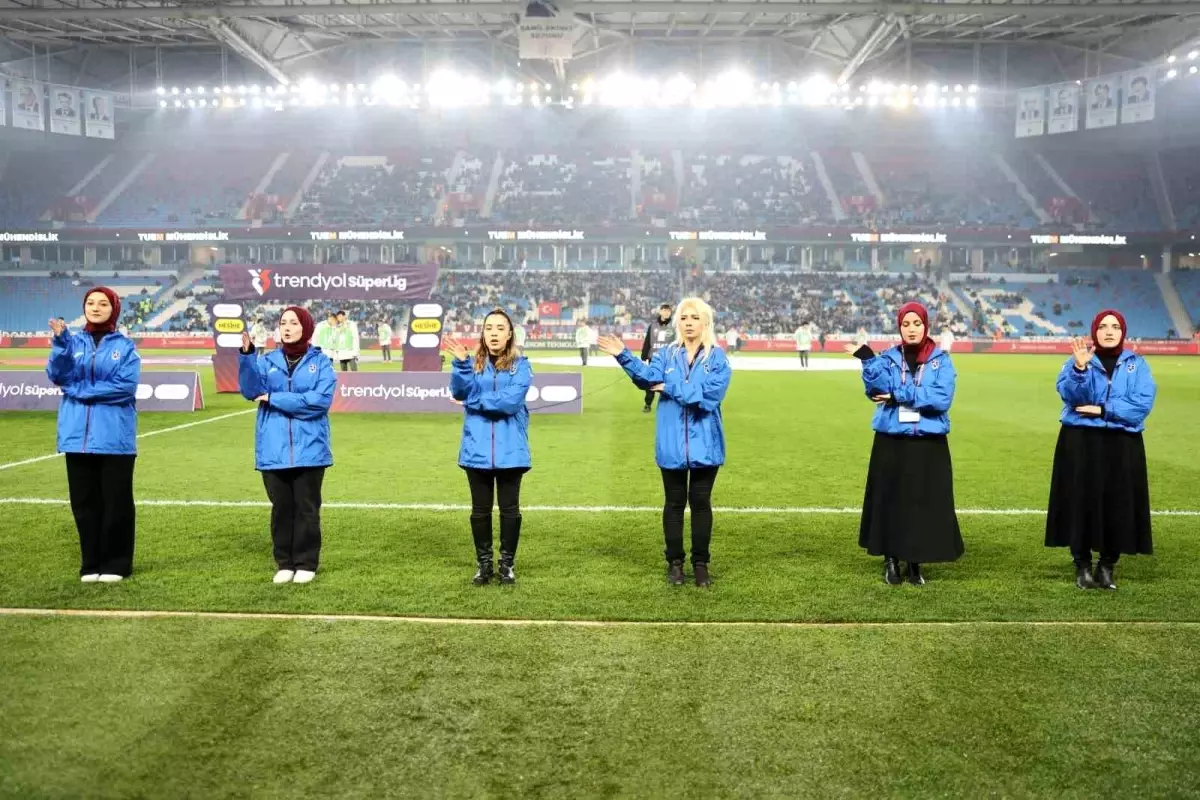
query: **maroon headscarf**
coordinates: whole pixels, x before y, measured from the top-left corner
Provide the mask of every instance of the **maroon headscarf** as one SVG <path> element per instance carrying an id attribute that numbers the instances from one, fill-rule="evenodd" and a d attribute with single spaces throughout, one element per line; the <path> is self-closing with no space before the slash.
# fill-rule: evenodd
<path id="1" fill-rule="evenodd" d="M 1093 320 L 1091 326 L 1091 337 L 1096 353 L 1103 356 L 1113 356 L 1118 355 L 1122 352 L 1127 333 L 1126 322 L 1122 314 L 1114 309 L 1105 309 L 1098 313 Z M 1099 327 L 1103 318 L 1110 315 L 1114 316 L 1118 321 L 1121 327 L 1121 335 L 1117 345 L 1111 348 L 1101 347 L 1097 337 Z"/>
<path id="2" fill-rule="evenodd" d="M 302 331 L 301 339 L 293 343 L 281 342 L 281 346 L 286 356 L 293 358 L 303 356 L 310 348 L 310 341 L 314 333 L 315 327 L 314 320 L 308 310 L 297 306 L 292 306 L 285 309 L 283 313 L 285 314 L 289 311 L 294 312 L 301 325 Z"/>
<path id="3" fill-rule="evenodd" d="M 121 308 L 121 302 L 119 297 L 112 289 L 105 287 L 95 287 L 88 291 L 83 300 L 83 305 L 86 310 L 87 299 L 93 294 L 99 293 L 104 295 L 109 301 L 112 307 L 112 311 L 109 318 L 106 322 L 97 324 L 87 321 L 83 330 L 88 333 L 111 333 L 117 329 Z"/>
<path id="4" fill-rule="evenodd" d="M 924 324 L 924 339 L 916 345 L 909 345 L 902 340 L 902 346 L 905 352 L 910 354 L 916 352 L 916 364 L 924 364 L 935 348 L 935 344 L 929 335 L 929 322 L 927 309 L 918 302 L 910 302 L 903 305 L 897 313 L 897 327 L 901 328 L 905 316 L 909 313 L 915 313 Z"/>

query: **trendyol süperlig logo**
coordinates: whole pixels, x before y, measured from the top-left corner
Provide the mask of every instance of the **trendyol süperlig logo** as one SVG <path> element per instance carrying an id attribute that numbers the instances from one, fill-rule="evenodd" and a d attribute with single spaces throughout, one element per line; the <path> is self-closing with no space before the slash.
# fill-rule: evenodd
<path id="1" fill-rule="evenodd" d="M 270 277 L 272 270 L 268 269 L 250 269 L 248 271 L 252 277 L 252 286 L 261 297 L 271 288 L 271 282 Z"/>

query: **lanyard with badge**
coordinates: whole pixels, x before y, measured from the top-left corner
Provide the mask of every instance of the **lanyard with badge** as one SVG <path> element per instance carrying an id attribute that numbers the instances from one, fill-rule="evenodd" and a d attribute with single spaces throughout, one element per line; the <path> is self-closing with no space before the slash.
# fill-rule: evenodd
<path id="1" fill-rule="evenodd" d="M 921 414 L 917 411 L 907 406 L 901 405 L 898 411 L 898 421 L 903 424 L 916 424 L 920 422 Z M 908 371 L 907 363 L 902 356 L 901 361 L 902 370 L 901 381 L 902 386 L 906 384 Z M 918 369 L 914 380 L 914 384 L 919 387 L 923 376 L 925 365 L 921 364 Z"/>

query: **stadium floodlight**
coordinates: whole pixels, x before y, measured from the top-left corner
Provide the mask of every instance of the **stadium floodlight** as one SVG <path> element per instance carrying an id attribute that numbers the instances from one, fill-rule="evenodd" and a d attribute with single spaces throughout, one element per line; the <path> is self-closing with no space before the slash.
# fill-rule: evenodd
<path id="1" fill-rule="evenodd" d="M 513 83 L 507 78 L 503 78 L 496 82 L 495 91 L 499 94 L 506 96 L 510 94 L 513 90 Z"/>
<path id="2" fill-rule="evenodd" d="M 915 94 L 919 91 L 919 87 L 918 86 L 914 84 L 909 87 L 910 92 L 914 94 Z"/>
<path id="3" fill-rule="evenodd" d="M 223 91 L 226 95 L 227 94 L 231 93 L 232 91 L 231 87 L 229 85 L 225 85 L 224 87 L 223 85 Z"/>
<path id="4" fill-rule="evenodd" d="M 954 87 L 954 92 L 957 93 L 961 93 L 965 90 L 962 84 L 956 84 Z"/>
<path id="5" fill-rule="evenodd" d="M 883 91 L 883 85 L 878 81 L 874 80 L 870 82 L 866 90 L 872 95 L 876 95 Z"/>
<path id="6" fill-rule="evenodd" d="M 787 85 L 787 90 L 790 92 L 794 92 L 798 91 L 798 84 L 794 81 L 790 81 Z"/>
<path id="7" fill-rule="evenodd" d="M 250 87 L 250 93 L 253 95 L 258 95 L 261 90 L 259 85 L 255 84 Z"/>
<path id="8" fill-rule="evenodd" d="M 156 93 L 160 96 L 166 95 L 166 88 L 163 86 L 158 86 L 156 89 Z"/>
<path id="9" fill-rule="evenodd" d="M 237 93 L 244 96 L 247 92 L 247 87 L 244 85 L 239 85 L 237 88 Z"/>
<path id="10" fill-rule="evenodd" d="M 1194 65 L 1189 68 L 1189 74 L 1194 75 L 1200 70 L 1197 66 Z"/>
<path id="11" fill-rule="evenodd" d="M 935 94 L 938 90 L 937 84 L 930 82 L 932 83 L 927 84 L 925 89 L 927 94 Z"/>
<path id="12" fill-rule="evenodd" d="M 1193 50 L 1188 53 L 1188 60 L 1196 60 L 1200 55 L 1200 51 Z"/>
<path id="13" fill-rule="evenodd" d="M 188 99 L 190 100 L 187 100 L 187 107 L 192 109 L 196 108 L 196 101 L 192 99 Z"/>
<path id="14" fill-rule="evenodd" d="M 338 92 L 340 89 L 339 84 L 335 83 L 331 83 L 329 86 L 329 90 L 332 92 Z"/>
<path id="15" fill-rule="evenodd" d="M 178 87 L 172 87 L 171 90 L 171 94 L 175 96 L 179 95 L 180 91 Z"/>
<path id="16" fill-rule="evenodd" d="M 970 84 L 968 87 L 968 92 L 973 94 L 978 93 L 979 89 L 978 85 L 974 84 Z"/>
<path id="17" fill-rule="evenodd" d="M 192 94 L 192 90 L 189 86 L 184 89 L 184 94 L 186 95 L 190 95 Z"/>
<path id="18" fill-rule="evenodd" d="M 261 98 L 255 97 L 252 101 L 252 107 L 256 109 L 261 109 L 263 104 Z"/>
<path id="19" fill-rule="evenodd" d="M 522 82 L 518 82 L 515 87 L 516 92 L 520 92 L 524 91 L 524 85 Z"/>
<path id="20" fill-rule="evenodd" d="M 973 97 L 969 97 L 966 102 L 967 107 L 972 108 L 977 108 L 977 100 Z"/>
<path id="21" fill-rule="evenodd" d="M 1176 56 L 1172 54 L 1172 55 L 1168 56 L 1167 61 L 1168 64 L 1174 64 L 1177 60 Z"/>
<path id="22" fill-rule="evenodd" d="M 947 98 L 943 97 L 944 98 L 940 98 L 939 103 L 940 106 L 945 107 L 947 104 Z"/>
<path id="23" fill-rule="evenodd" d="M 1166 74 L 1166 79 L 1174 79 L 1178 74 L 1176 69 L 1170 69 Z"/>
<path id="24" fill-rule="evenodd" d="M 919 97 L 915 97 L 912 102 L 914 106 L 919 107 L 922 105 L 922 99 Z"/>
<path id="25" fill-rule="evenodd" d="M 196 93 L 200 95 L 205 95 L 206 93 L 206 89 L 204 86 L 200 86 L 196 88 Z"/>
<path id="26" fill-rule="evenodd" d="M 206 99 L 202 99 L 197 102 L 198 107 L 202 108 L 206 108 L 208 104 L 207 100 Z"/>
<path id="27" fill-rule="evenodd" d="M 689 78 L 682 74 L 675 74 L 664 83 L 659 99 L 660 105 L 683 105 L 692 97 L 696 89 L 696 84 Z"/>
<path id="28" fill-rule="evenodd" d="M 945 93 L 949 92 L 949 88 L 951 88 L 947 85 L 943 85 L 941 88 L 941 93 Z"/>
<path id="29" fill-rule="evenodd" d="M 168 104 L 166 100 L 160 100 L 159 103 L 159 107 L 162 108 L 166 108 Z"/>
<path id="30" fill-rule="evenodd" d="M 174 107 L 178 109 L 183 107 L 183 102 L 177 99 L 174 102 Z"/>
<path id="31" fill-rule="evenodd" d="M 439 69 L 432 74 L 426 91 L 431 105 L 443 107 L 460 107 L 486 105 L 490 99 L 490 93 L 487 85 L 481 80 L 472 76 L 460 74 L 447 69 Z"/>
<path id="32" fill-rule="evenodd" d="M 962 103 L 961 97 L 954 97 L 951 104 L 955 107 L 960 107 Z"/>

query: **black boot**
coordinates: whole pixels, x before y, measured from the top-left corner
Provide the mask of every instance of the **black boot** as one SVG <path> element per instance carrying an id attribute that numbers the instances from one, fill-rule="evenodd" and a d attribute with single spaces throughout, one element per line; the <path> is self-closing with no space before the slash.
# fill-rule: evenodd
<path id="1" fill-rule="evenodd" d="M 1084 564 L 1076 564 L 1076 586 L 1080 589 L 1093 589 L 1097 588 L 1096 584 L 1093 578 L 1092 567 L 1091 562 Z"/>
<path id="2" fill-rule="evenodd" d="M 676 586 L 682 586 L 685 582 L 684 565 L 682 560 L 678 560 L 669 562 L 667 579 L 670 584 Z"/>
<path id="3" fill-rule="evenodd" d="M 500 516 L 500 561 L 498 570 L 501 584 L 515 584 L 514 562 L 519 542 L 522 518 L 520 514 L 511 516 Z"/>
<path id="4" fill-rule="evenodd" d="M 1098 588 L 1111 591 L 1115 591 L 1118 588 L 1114 581 L 1113 570 L 1113 566 L 1102 561 L 1097 564 L 1094 576 L 1094 582 Z"/>
<path id="5" fill-rule="evenodd" d="M 515 554 L 501 550 L 498 568 L 498 575 L 501 584 L 514 584 L 516 580 L 514 566 L 514 562 Z"/>
<path id="6" fill-rule="evenodd" d="M 710 587 L 712 582 L 707 563 L 694 563 L 693 566 L 695 583 L 697 587 Z"/>
<path id="7" fill-rule="evenodd" d="M 470 520 L 475 549 L 478 568 L 476 573 L 472 580 L 475 585 L 485 585 L 490 582 L 493 574 L 492 518 L 490 514 L 486 516 L 471 516 Z"/>
<path id="8" fill-rule="evenodd" d="M 907 579 L 909 583 L 917 586 L 921 586 L 925 585 L 925 580 L 922 575 L 920 569 L 920 564 L 916 562 L 908 562 L 907 575 Z"/>
<path id="9" fill-rule="evenodd" d="M 885 582 L 890 585 L 900 585 L 904 581 L 900 574 L 898 561 L 890 557 L 884 557 L 883 574 Z"/>

